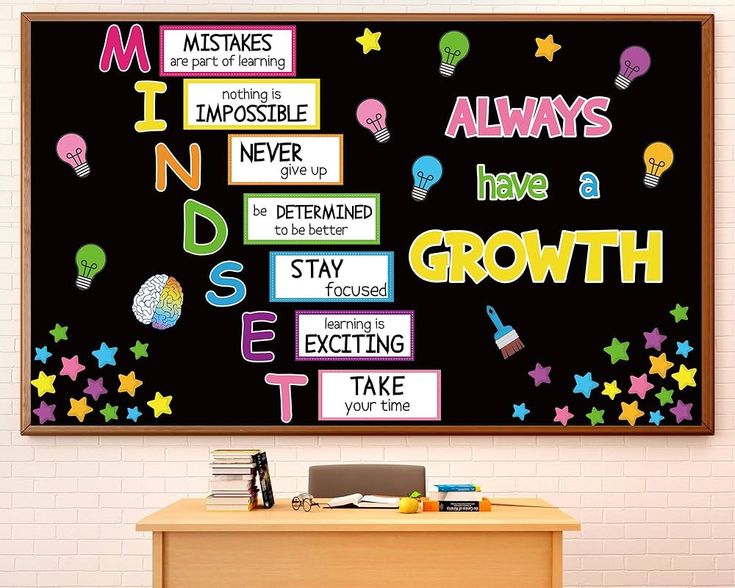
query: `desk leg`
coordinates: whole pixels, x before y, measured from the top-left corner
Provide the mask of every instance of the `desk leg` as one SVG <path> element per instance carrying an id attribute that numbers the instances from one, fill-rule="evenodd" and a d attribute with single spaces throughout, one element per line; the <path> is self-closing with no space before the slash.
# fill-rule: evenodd
<path id="1" fill-rule="evenodd" d="M 552 548 L 551 552 L 551 584 L 552 588 L 563 588 L 563 556 L 562 558 L 563 544 L 562 539 L 563 535 L 561 531 L 555 531 L 551 533 Z"/>
<path id="2" fill-rule="evenodd" d="M 152 588 L 163 588 L 163 548 L 164 536 L 163 532 L 153 532 L 152 571 Z"/>

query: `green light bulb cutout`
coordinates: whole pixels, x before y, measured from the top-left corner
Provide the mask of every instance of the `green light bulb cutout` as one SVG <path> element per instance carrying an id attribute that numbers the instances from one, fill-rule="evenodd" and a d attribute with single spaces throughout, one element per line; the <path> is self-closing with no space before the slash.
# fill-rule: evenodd
<path id="1" fill-rule="evenodd" d="M 453 75 L 457 64 L 466 57 L 469 52 L 470 45 L 467 36 L 463 33 L 459 31 L 449 31 L 442 36 L 439 42 L 439 48 L 442 59 L 439 70 L 441 75 L 445 77 L 449 77 Z"/>
<path id="2" fill-rule="evenodd" d="M 78 272 L 76 280 L 76 286 L 81 290 L 88 290 L 93 279 L 105 266 L 106 262 L 106 255 L 103 249 L 97 245 L 89 243 L 79 248 L 76 255 L 76 263 Z"/>

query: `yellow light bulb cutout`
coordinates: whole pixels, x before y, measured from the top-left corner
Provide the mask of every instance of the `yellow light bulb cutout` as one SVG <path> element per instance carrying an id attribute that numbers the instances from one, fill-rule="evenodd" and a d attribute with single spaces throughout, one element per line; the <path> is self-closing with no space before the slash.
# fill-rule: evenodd
<path id="1" fill-rule="evenodd" d="M 647 146 L 644 151 L 643 158 L 646 171 L 644 177 L 644 185 L 649 188 L 654 188 L 658 185 L 661 175 L 667 171 L 673 163 L 674 157 L 673 151 L 668 144 L 661 142 L 654 142 Z"/>

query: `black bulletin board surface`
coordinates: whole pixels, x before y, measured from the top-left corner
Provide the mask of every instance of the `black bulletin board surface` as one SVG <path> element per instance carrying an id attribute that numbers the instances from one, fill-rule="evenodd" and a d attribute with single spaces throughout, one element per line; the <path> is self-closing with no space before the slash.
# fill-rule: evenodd
<path id="1" fill-rule="evenodd" d="M 712 433 L 714 425 L 713 358 L 713 16 L 531 15 L 163 15 L 24 14 L 23 19 L 23 265 L 22 432 L 31 434 L 242 433 L 378 433 L 651 434 Z M 633 231 L 642 248 L 650 231 L 662 231 L 661 279 L 648 281 L 640 264 L 631 283 L 621 283 L 621 248 L 604 248 L 602 281 L 586 282 L 588 247 L 577 242 L 564 280 L 532 280 L 529 268 L 507 284 L 487 274 L 478 284 L 465 274 L 463 283 L 432 282 L 417 274 L 418 259 L 429 266 L 447 247 L 431 246 L 410 257 L 418 236 L 428 230 L 473 232 L 483 242 L 505 231 L 517 236 L 537 229 L 541 244 L 559 247 L 563 231 Z M 159 58 L 161 25 L 295 26 L 295 76 L 161 76 Z M 318 80 L 320 114 L 316 129 L 184 129 L 184 84 L 204 80 Z M 246 224 L 248 198 L 266 195 L 353 195 L 376 199 L 374 240 L 244 244 L 257 228 Z M 257 136 L 342 135 L 339 178 L 332 184 L 228 184 L 228 134 Z M 296 359 L 296 311 L 361 312 L 375 322 L 380 312 L 413 311 L 412 357 L 359 360 Z M 605 136 L 584 137 L 585 126 L 596 126 L 579 115 L 575 137 L 550 137 L 548 125 L 535 137 L 467 137 L 466 125 L 452 138 L 446 132 L 459 96 L 479 112 L 477 97 L 489 98 L 488 125 L 499 123 L 493 100 L 502 96 L 519 109 L 527 97 L 610 99 L 595 112 L 610 122 Z M 273 301 L 273 259 L 291 251 L 329 261 L 335 253 L 359 269 L 370 253 L 389 254 L 393 277 L 382 301 Z M 216 210 L 229 227 L 225 244 L 213 254 L 191 254 L 184 249 L 185 210 L 191 199 Z M 488 173 L 545 174 L 548 184 L 546 199 L 479 200 L 477 164 Z M 115 23 L 125 40 L 134 24 L 142 28 L 151 69 L 144 73 L 135 58 L 125 72 L 113 61 L 108 72 L 99 70 L 106 34 Z M 340 402 L 390 399 L 411 404 L 373 419 L 320 418 L 320 385 Z M 191 143 L 201 152 L 201 185 L 194 191 L 168 168 L 166 190 L 156 190 L 156 147 L 160 142 L 189 170 Z M 242 271 L 229 273 L 246 285 L 245 299 L 217 308 L 204 298 L 209 290 L 222 297 L 232 290 L 209 281 L 212 269 L 225 260 L 242 264 Z M 258 322 L 255 330 L 272 329 L 274 338 L 253 344 L 257 352 L 272 351 L 273 361 L 250 361 L 243 356 L 243 314 L 264 312 L 277 314 L 276 322 Z M 161 274 L 166 286 L 155 318 L 165 330 L 140 322 L 132 308 L 141 284 Z M 642 45 L 651 56 L 650 70 L 622 90 L 615 87 L 623 49 Z M 65 133 L 78 133 L 86 142 L 90 174 L 84 178 L 57 157 L 56 144 Z M 155 96 L 155 117 L 167 122 L 166 130 L 139 132 L 133 126 L 144 117 L 144 95 L 134 87 L 141 79 L 165 82 L 166 91 Z M 382 143 L 357 122 L 356 107 L 369 97 L 384 103 L 390 139 Z M 89 242 L 104 249 L 107 264 L 86 290 L 79 289 L 75 256 Z M 449 31 L 462 31 L 471 49 L 449 77 L 440 74 L 440 38 Z M 440 160 L 444 174 L 420 201 L 413 198 L 412 164 L 426 154 Z M 644 185 L 644 149 L 658 141 L 672 148 L 675 160 L 652 188 Z M 309 383 L 291 386 L 291 407 L 283 405 L 278 386 L 265 381 L 267 374 L 303 374 Z M 488 305 L 514 330 L 504 354 L 495 341 Z M 381 372 L 389 377 L 394 396 L 333 383 L 378 381 Z M 583 173 L 596 175 L 598 198 L 581 195 Z M 210 223 L 198 221 L 197 238 L 201 243 L 216 237 Z M 510 247 L 501 247 L 494 258 L 500 267 L 514 264 Z M 356 39 L 378 33 L 379 48 L 366 51 Z M 429 380 L 410 378 L 440 372 L 440 396 Z M 436 402 L 434 417 L 412 412 L 424 403 Z M 332 370 L 350 370 L 346 380 L 328 380 Z M 551 44 L 561 45 L 549 58 L 536 54 Z M 74 63 L 57 58 L 61 44 Z"/>

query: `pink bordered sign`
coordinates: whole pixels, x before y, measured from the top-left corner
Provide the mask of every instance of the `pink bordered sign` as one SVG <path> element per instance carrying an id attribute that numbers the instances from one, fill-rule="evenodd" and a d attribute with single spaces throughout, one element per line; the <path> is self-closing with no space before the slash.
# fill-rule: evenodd
<path id="1" fill-rule="evenodd" d="M 318 370 L 318 420 L 323 421 L 441 421 L 441 370 L 397 370 Z"/>
<path id="2" fill-rule="evenodd" d="M 160 25 L 159 76 L 196 77 L 208 76 L 219 77 L 292 77 L 296 75 L 296 26 L 290 25 Z"/>

